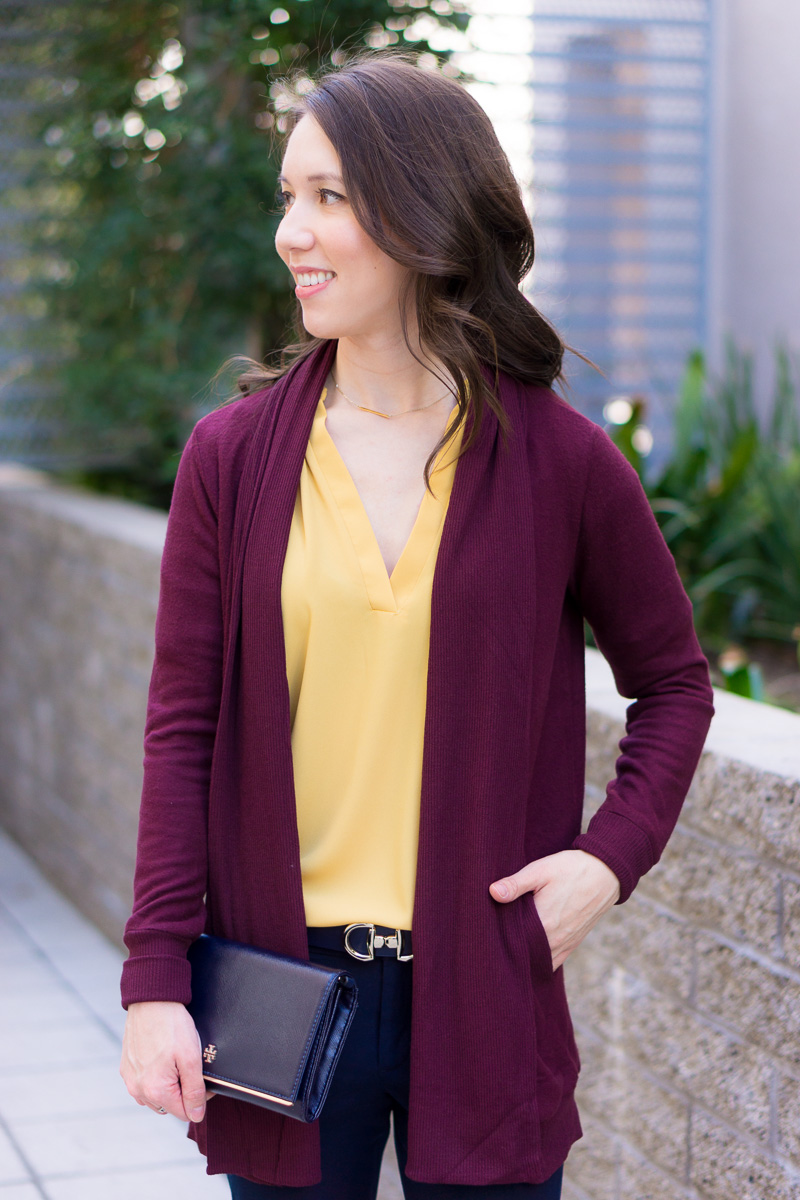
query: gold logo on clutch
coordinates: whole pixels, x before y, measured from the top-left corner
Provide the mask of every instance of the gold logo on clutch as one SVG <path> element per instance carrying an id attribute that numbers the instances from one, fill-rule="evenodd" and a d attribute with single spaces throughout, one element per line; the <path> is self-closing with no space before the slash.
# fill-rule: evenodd
<path id="1" fill-rule="evenodd" d="M 217 1047 L 213 1044 L 208 1044 L 203 1051 L 203 1058 L 206 1063 L 212 1063 L 215 1059 L 217 1055 Z"/>

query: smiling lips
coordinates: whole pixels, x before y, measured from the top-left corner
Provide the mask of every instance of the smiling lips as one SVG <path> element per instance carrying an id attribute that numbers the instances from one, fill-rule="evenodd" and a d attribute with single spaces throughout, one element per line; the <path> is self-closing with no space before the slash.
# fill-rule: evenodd
<path id="1" fill-rule="evenodd" d="M 305 297 L 323 289 L 335 277 L 335 273 L 330 271 L 311 271 L 307 272 L 296 272 L 297 285 L 295 291 L 298 297 Z"/>

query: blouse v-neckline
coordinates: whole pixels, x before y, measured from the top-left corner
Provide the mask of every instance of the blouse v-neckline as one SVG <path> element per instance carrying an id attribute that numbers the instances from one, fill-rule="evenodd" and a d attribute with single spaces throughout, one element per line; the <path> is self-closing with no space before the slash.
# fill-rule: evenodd
<path id="1" fill-rule="evenodd" d="M 354 481 L 327 427 L 325 400 L 328 388 L 323 388 L 314 417 L 308 452 L 315 455 L 351 540 L 372 610 L 396 613 L 408 604 L 428 558 L 436 545 L 445 514 L 457 463 L 454 459 L 462 430 L 437 456 L 431 474 L 435 496 L 425 489 L 412 529 L 390 577 L 371 522 Z M 456 404 L 448 416 L 446 430 L 450 429 L 458 411 Z M 442 453 L 451 455 L 443 464 Z"/>

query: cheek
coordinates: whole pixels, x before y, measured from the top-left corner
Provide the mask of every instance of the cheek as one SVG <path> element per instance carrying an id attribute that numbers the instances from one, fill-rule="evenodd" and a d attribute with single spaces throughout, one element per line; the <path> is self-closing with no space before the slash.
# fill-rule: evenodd
<path id="1" fill-rule="evenodd" d="M 391 259 L 388 263 L 385 258 L 375 265 L 375 279 L 382 293 L 391 299 L 392 303 L 399 301 L 401 291 L 409 272 Z"/>
<path id="2" fill-rule="evenodd" d="M 360 251 L 364 277 L 382 294 L 388 296 L 395 296 L 399 291 L 406 274 L 406 270 L 387 256 L 369 240 L 366 245 L 361 244 Z"/>
<path id="3" fill-rule="evenodd" d="M 392 265 L 391 261 L 354 220 L 350 219 L 342 222 L 336 230 L 332 232 L 335 239 L 337 257 L 344 263 L 350 263 L 359 267 L 360 272 L 373 278 L 383 276 L 387 267 Z"/>

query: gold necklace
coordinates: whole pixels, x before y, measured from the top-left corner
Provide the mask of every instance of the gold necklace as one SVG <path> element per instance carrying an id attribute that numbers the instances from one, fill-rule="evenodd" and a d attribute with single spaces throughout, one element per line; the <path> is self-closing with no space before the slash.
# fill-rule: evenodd
<path id="1" fill-rule="evenodd" d="M 453 395 L 449 391 L 445 395 L 426 405 L 396 413 L 387 413 L 360 405 L 347 396 L 338 384 L 331 371 L 331 379 L 333 380 L 334 386 L 347 401 L 356 408 L 381 416 L 387 419 L 404 415 L 411 412 L 420 411 L 431 407 L 439 403 L 449 395 Z"/>

